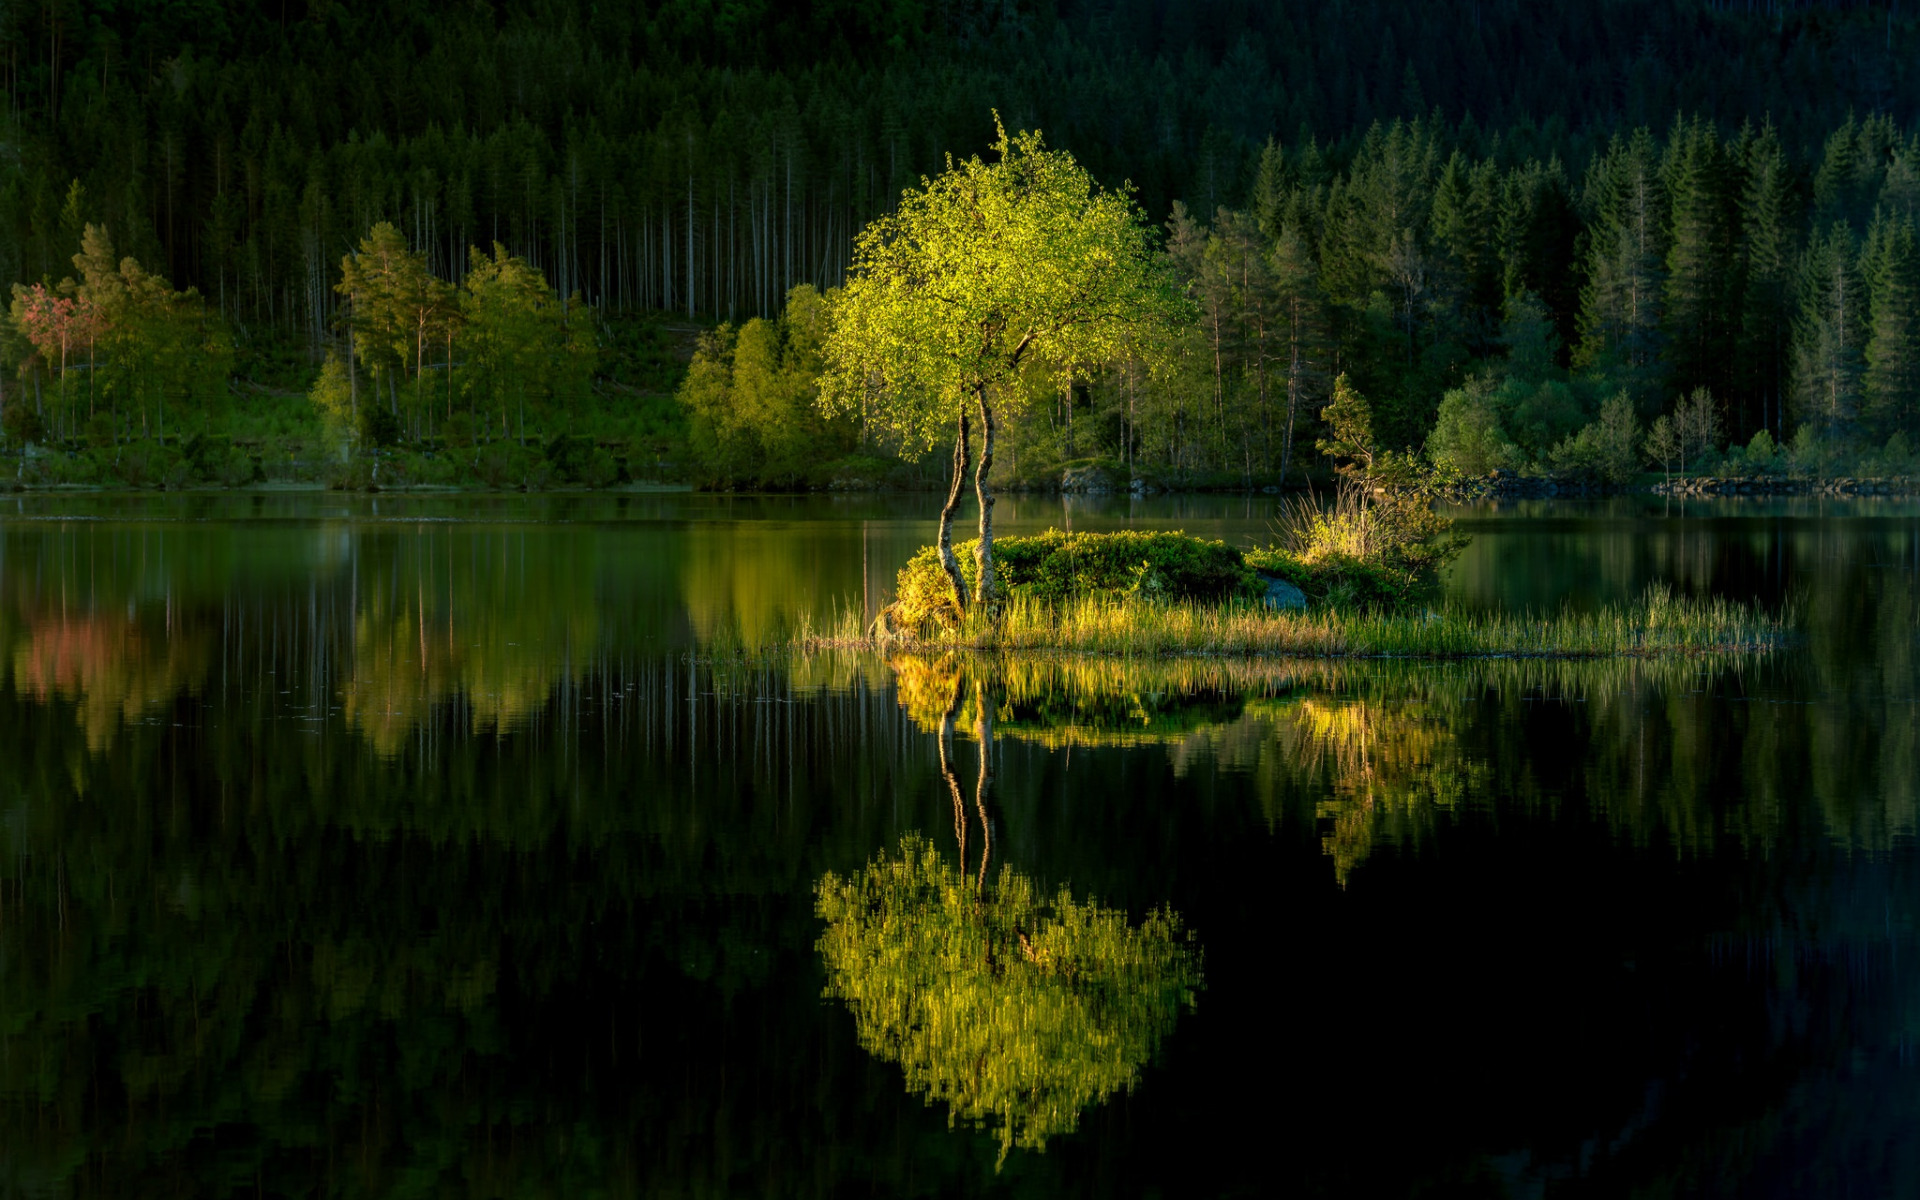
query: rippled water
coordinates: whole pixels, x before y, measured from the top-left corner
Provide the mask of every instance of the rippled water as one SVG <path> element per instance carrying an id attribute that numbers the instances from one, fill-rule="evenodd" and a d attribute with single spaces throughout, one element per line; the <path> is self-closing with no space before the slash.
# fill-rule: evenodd
<path id="1" fill-rule="evenodd" d="M 1461 513 L 1475 541 L 1447 584 L 1455 603 L 1539 609 L 1632 596 L 1653 582 L 1791 607 L 1800 639 L 1768 661 L 1374 663 L 1007 661 L 736 652 L 847 607 L 877 607 L 896 568 L 931 532 L 926 498 L 736 499 L 674 495 L 498 498 L 24 497 L 0 506 L 0 1194 L 37 1196 L 408 1195 L 1896 1195 L 1920 1193 L 1920 860 L 1920 508 L 1903 502 L 1533 503 Z M 1002 502 L 1003 529 L 1137 524 L 1264 541 L 1273 501 L 1203 497 L 1081 503 L 1018 497 Z"/>

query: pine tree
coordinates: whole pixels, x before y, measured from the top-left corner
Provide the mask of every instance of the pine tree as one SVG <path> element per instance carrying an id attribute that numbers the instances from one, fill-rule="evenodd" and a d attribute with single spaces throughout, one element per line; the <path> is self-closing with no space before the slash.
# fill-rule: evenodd
<path id="1" fill-rule="evenodd" d="M 1854 235 L 1844 223 L 1837 223 L 1812 238 L 1800 270 L 1798 317 L 1795 328 L 1793 398 L 1797 416 L 1834 434 L 1848 430 L 1858 415 L 1863 365 L 1862 345 L 1867 307 L 1855 259 Z"/>
<path id="2" fill-rule="evenodd" d="M 1326 350 L 1329 339 L 1325 299 L 1305 235 L 1292 225 L 1282 229 L 1271 251 L 1274 301 L 1284 353 L 1285 417 L 1281 439 L 1280 470 L 1283 479 L 1289 470 L 1299 427 L 1312 413 L 1326 386 Z"/>

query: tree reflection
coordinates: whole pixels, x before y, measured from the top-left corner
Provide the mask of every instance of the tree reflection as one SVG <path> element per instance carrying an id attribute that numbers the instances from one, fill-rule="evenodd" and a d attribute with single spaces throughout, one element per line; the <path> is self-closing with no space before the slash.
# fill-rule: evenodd
<path id="1" fill-rule="evenodd" d="M 116 612 L 71 614 L 49 612 L 31 617 L 11 659 L 14 689 L 43 703 L 55 697 L 75 703 L 76 719 L 93 754 L 108 750 L 118 729 L 175 702 L 178 695 L 198 691 L 208 670 L 209 648 L 206 636 L 183 630 L 147 634 L 133 617 Z"/>
<path id="2" fill-rule="evenodd" d="M 1006 866 L 988 889 L 918 835 L 907 836 L 894 857 L 880 857 L 849 879 L 828 872 L 817 888 L 817 910 L 828 926 L 819 944 L 829 975 L 827 995 L 846 1001 L 855 1015 L 860 1043 L 871 1054 L 902 1065 L 908 1090 L 947 1105 L 951 1120 L 989 1127 L 999 1139 L 1002 1162 L 1012 1146 L 1041 1150 L 1051 1138 L 1074 1131 L 1082 1110 L 1130 1087 L 1182 1010 L 1192 1008 L 1201 983 L 1200 955 L 1176 913 L 1158 910 L 1136 927 L 1118 910 L 1076 900 L 1065 887 L 1048 900 L 1028 877 Z"/>

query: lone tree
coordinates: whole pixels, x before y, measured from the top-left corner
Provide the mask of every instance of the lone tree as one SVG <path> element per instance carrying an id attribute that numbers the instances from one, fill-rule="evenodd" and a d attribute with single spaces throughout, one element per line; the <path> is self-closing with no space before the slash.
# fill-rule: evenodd
<path id="1" fill-rule="evenodd" d="M 976 418 L 982 444 L 973 477 L 980 512 L 975 605 L 995 612 L 991 474 L 1000 399 L 1021 369 L 1036 362 L 1054 370 L 1093 370 L 1123 358 L 1138 344 L 1140 328 L 1176 317 L 1184 304 L 1154 252 L 1154 236 L 1128 189 L 1102 190 L 1068 153 L 1046 149 L 1039 131 L 1007 135 L 996 114 L 996 162 L 968 159 L 903 194 L 898 211 L 872 221 L 856 240 L 848 282 L 833 307 L 820 400 L 831 412 L 856 408 L 910 446 L 929 450 L 954 429 L 953 480 L 940 519 L 938 552 L 962 610 L 969 606 L 968 589 L 951 546 L 951 527 L 971 457 L 971 425 Z"/>

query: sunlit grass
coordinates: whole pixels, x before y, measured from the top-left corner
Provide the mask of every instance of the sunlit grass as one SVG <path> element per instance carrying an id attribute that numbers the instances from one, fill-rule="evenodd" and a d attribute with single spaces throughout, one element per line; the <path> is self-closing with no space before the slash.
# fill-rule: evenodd
<path id="1" fill-rule="evenodd" d="M 844 613 L 823 630 L 801 629 L 793 644 L 803 649 L 1046 651 L 1123 656 L 1175 655 L 1458 658 L 1500 656 L 1575 658 L 1761 652 L 1777 647 L 1789 634 L 1788 617 L 1729 600 L 1680 598 L 1658 585 L 1634 602 L 1549 614 L 1469 613 L 1450 606 L 1418 614 L 1343 611 L 1275 612 L 1245 601 L 1220 604 L 1161 602 L 1123 597 L 1090 596 L 1055 604 L 1013 598 L 996 624 L 974 614 L 957 627 L 904 635 L 864 626 L 858 613 Z"/>

